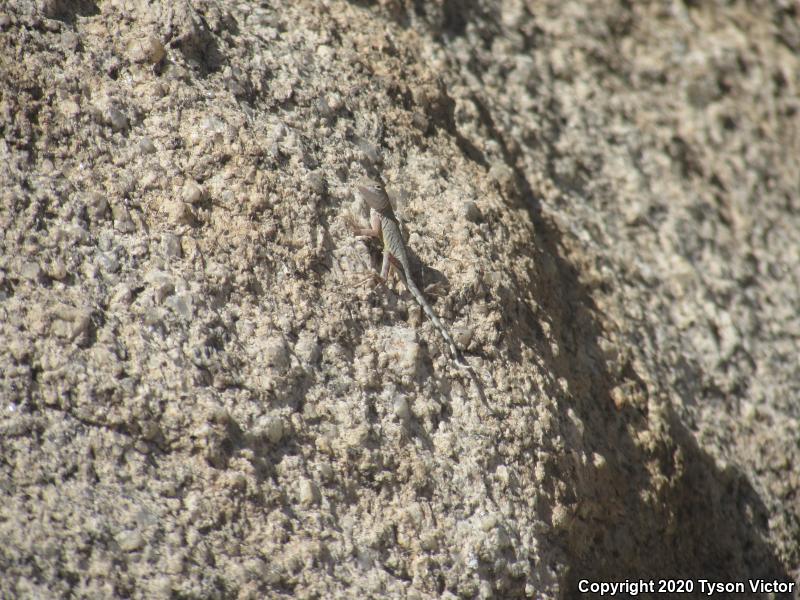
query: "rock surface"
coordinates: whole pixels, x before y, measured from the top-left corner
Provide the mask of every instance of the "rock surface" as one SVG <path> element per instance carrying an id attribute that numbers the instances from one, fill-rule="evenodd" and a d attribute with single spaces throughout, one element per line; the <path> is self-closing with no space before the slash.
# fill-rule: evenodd
<path id="1" fill-rule="evenodd" d="M 278 3 L 19 0 L 0 9 L 0 535 L 0 596 L 17 598 L 576 597 L 578 580 L 800 578 L 800 184 L 800 17 L 795 3 L 595 3 L 383 0 L 373 3 L 315 0 Z M 399 284 L 387 290 L 358 284 L 379 259 L 376 249 L 350 237 L 346 215 L 367 216 L 350 187 L 359 174 L 380 170 L 405 226 L 419 281 L 474 368 L 471 375 L 454 367 L 438 335 Z"/>

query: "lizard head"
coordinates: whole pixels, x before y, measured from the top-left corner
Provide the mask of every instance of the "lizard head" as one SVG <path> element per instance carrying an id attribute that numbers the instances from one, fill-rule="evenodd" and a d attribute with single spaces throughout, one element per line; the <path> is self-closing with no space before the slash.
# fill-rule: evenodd
<path id="1" fill-rule="evenodd" d="M 390 205 L 388 197 L 384 189 L 383 184 L 378 181 L 365 177 L 361 177 L 357 183 L 357 189 L 364 200 L 372 209 L 379 211 L 385 210 Z"/>

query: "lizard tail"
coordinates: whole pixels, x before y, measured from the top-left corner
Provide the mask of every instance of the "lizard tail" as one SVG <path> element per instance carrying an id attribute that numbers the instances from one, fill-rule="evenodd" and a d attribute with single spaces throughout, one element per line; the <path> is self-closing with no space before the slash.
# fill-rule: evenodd
<path id="1" fill-rule="evenodd" d="M 451 336 L 422 294 L 410 277 L 406 277 L 406 281 L 407 287 L 423 310 L 427 316 L 433 323 L 436 328 L 447 344 L 452 357 L 459 367 L 464 368 L 470 368 L 463 358 Z"/>

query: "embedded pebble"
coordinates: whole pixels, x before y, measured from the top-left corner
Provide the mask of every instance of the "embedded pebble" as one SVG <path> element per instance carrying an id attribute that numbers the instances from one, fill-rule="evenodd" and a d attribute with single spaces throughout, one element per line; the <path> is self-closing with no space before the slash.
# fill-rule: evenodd
<path id="1" fill-rule="evenodd" d="M 382 160 L 382 154 L 380 149 L 378 146 L 366 139 L 360 139 L 358 142 L 358 147 L 361 151 L 365 160 L 370 164 L 375 165 L 380 164 Z"/>
<path id="2" fill-rule="evenodd" d="M 325 462 L 320 464 L 318 468 L 318 472 L 321 479 L 327 482 L 332 482 L 335 476 L 335 472 L 332 466 L 329 463 Z"/>
<path id="3" fill-rule="evenodd" d="M 471 222 L 477 223 L 481 221 L 482 215 L 480 210 L 477 205 L 474 201 L 468 200 L 470 201 L 465 201 L 462 205 L 462 213 L 465 219 Z"/>
<path id="4" fill-rule="evenodd" d="M 390 368 L 397 373 L 408 376 L 413 376 L 416 372 L 421 356 L 421 351 L 419 343 L 415 341 L 413 332 L 409 330 L 401 330 L 396 332 L 387 349 L 387 354 Z"/>
<path id="5" fill-rule="evenodd" d="M 117 285 L 111 298 L 111 305 L 125 305 L 130 304 L 132 297 L 132 291 L 130 285 L 123 283 Z"/>
<path id="6" fill-rule="evenodd" d="M 39 264 L 31 261 L 27 261 L 23 262 L 20 268 L 20 275 L 24 278 L 30 281 L 35 281 L 39 280 L 42 275 L 42 270 Z"/>
<path id="7" fill-rule="evenodd" d="M 324 95 L 319 100 L 317 106 L 320 116 L 329 119 L 335 116 L 342 106 L 341 98 L 335 95 Z"/>
<path id="8" fill-rule="evenodd" d="M 114 107 L 106 108 L 105 117 L 106 122 L 111 125 L 112 129 L 116 131 L 121 131 L 127 129 L 129 124 L 127 116 L 120 110 Z"/>
<path id="9" fill-rule="evenodd" d="M 80 115 L 81 111 L 80 106 L 76 100 L 68 97 L 63 99 L 59 102 L 58 109 L 66 118 L 71 119 L 75 119 Z"/>
<path id="10" fill-rule="evenodd" d="M 393 410 L 396 417 L 403 421 L 409 421 L 411 414 L 409 407 L 408 402 L 405 396 L 396 396 L 393 401 Z"/>
<path id="11" fill-rule="evenodd" d="M 113 247 L 114 243 L 114 239 L 110 231 L 103 231 L 98 237 L 97 244 L 100 250 L 104 252 L 110 251 Z"/>
<path id="12" fill-rule="evenodd" d="M 320 355 L 320 347 L 317 336 L 310 332 L 304 331 L 299 336 L 294 349 L 296 355 L 306 364 L 312 364 L 316 362 Z"/>
<path id="13" fill-rule="evenodd" d="M 135 231 L 135 227 L 128 208 L 122 204 L 117 203 L 112 206 L 112 217 L 113 215 L 115 229 L 120 232 L 125 233 L 131 233 Z"/>
<path id="14" fill-rule="evenodd" d="M 62 42 L 65 47 L 71 51 L 75 51 L 79 48 L 80 44 L 80 39 L 78 35 L 72 31 L 67 30 L 62 33 L 61 38 Z"/>
<path id="15" fill-rule="evenodd" d="M 186 203 L 192 205 L 204 200 L 205 193 L 204 188 L 192 180 L 187 180 L 184 185 L 182 192 L 182 200 Z"/>
<path id="16" fill-rule="evenodd" d="M 314 192 L 321 195 L 325 193 L 327 186 L 324 174 L 318 171 L 315 171 L 309 174 L 308 179 L 309 185 Z"/>
<path id="17" fill-rule="evenodd" d="M 194 214 L 189 205 L 181 200 L 176 198 L 168 199 L 164 204 L 164 209 L 171 224 L 175 225 L 190 224 L 194 218 Z"/>
<path id="18" fill-rule="evenodd" d="M 151 154 L 156 153 L 157 149 L 152 140 L 148 137 L 143 137 L 139 142 L 139 149 L 145 154 Z"/>
<path id="19" fill-rule="evenodd" d="M 451 328 L 451 334 L 457 346 L 462 349 L 468 348 L 474 334 L 474 330 L 470 327 L 462 326 L 457 326 Z"/>
<path id="20" fill-rule="evenodd" d="M 301 504 L 308 506 L 315 505 L 319 503 L 321 496 L 319 489 L 315 483 L 308 479 L 302 479 L 299 484 L 298 494 Z"/>
<path id="21" fill-rule="evenodd" d="M 84 194 L 83 199 L 90 217 L 96 220 L 104 217 L 108 209 L 108 202 L 105 195 L 96 191 L 91 191 Z"/>
<path id="22" fill-rule="evenodd" d="M 265 340 L 263 346 L 263 357 L 264 361 L 267 365 L 279 370 L 285 370 L 289 365 L 289 354 L 284 339 L 278 336 L 274 336 Z"/>
<path id="23" fill-rule="evenodd" d="M 161 238 L 163 253 L 164 257 L 168 259 L 178 259 L 182 257 L 182 253 L 181 240 L 180 236 L 170 233 L 164 233 Z"/>
<path id="24" fill-rule="evenodd" d="M 112 253 L 108 253 L 100 256 L 99 260 L 102 267 L 107 273 L 115 273 L 119 270 L 120 266 L 119 260 Z"/>
<path id="25" fill-rule="evenodd" d="M 269 441 L 273 444 L 278 444 L 283 438 L 285 429 L 283 421 L 280 417 L 268 417 L 264 423 L 264 433 Z"/>
<path id="26" fill-rule="evenodd" d="M 75 340 L 79 337 L 88 332 L 91 325 L 91 315 L 86 312 L 81 312 L 74 321 L 74 325 L 70 334 L 70 339 Z"/>
<path id="27" fill-rule="evenodd" d="M 148 63 L 155 64 L 161 61 L 165 55 L 165 49 L 162 43 L 154 36 L 149 35 L 142 38 L 137 38 L 131 41 L 127 48 L 127 53 L 128 57 L 132 62 L 141 63 Z"/>
<path id="28" fill-rule="evenodd" d="M 194 298 L 192 294 L 184 291 L 183 293 L 175 294 L 168 297 L 165 304 L 168 307 L 177 315 L 185 319 L 191 319 L 194 312 Z"/>
<path id="29" fill-rule="evenodd" d="M 174 292 L 175 288 L 173 280 L 167 273 L 157 270 L 152 270 L 145 274 L 145 279 L 150 285 L 153 291 L 153 296 L 156 304 L 161 304 L 165 298 Z"/>
<path id="30" fill-rule="evenodd" d="M 122 550 L 126 552 L 132 552 L 141 549 L 144 544 L 144 539 L 140 532 L 136 531 L 122 531 L 117 537 L 117 542 Z"/>

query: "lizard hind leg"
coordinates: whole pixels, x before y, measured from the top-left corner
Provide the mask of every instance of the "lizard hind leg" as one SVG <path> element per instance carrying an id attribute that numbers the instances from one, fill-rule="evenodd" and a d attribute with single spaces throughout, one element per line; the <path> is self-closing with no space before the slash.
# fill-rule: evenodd
<path id="1" fill-rule="evenodd" d="M 386 250 L 384 250 L 381 271 L 381 278 L 387 281 L 390 273 L 390 267 L 392 266 L 390 253 Z"/>
<path id="2" fill-rule="evenodd" d="M 384 263 L 382 267 L 382 275 L 388 284 L 394 280 L 395 275 L 400 281 L 405 282 L 406 274 L 401 262 L 392 254 L 385 252 L 384 255 Z"/>
<path id="3" fill-rule="evenodd" d="M 406 274 L 400 262 L 396 257 L 385 251 L 384 254 L 384 261 L 382 273 L 387 272 L 396 273 L 401 280 L 405 281 Z M 386 277 L 385 273 L 383 277 Z"/>

